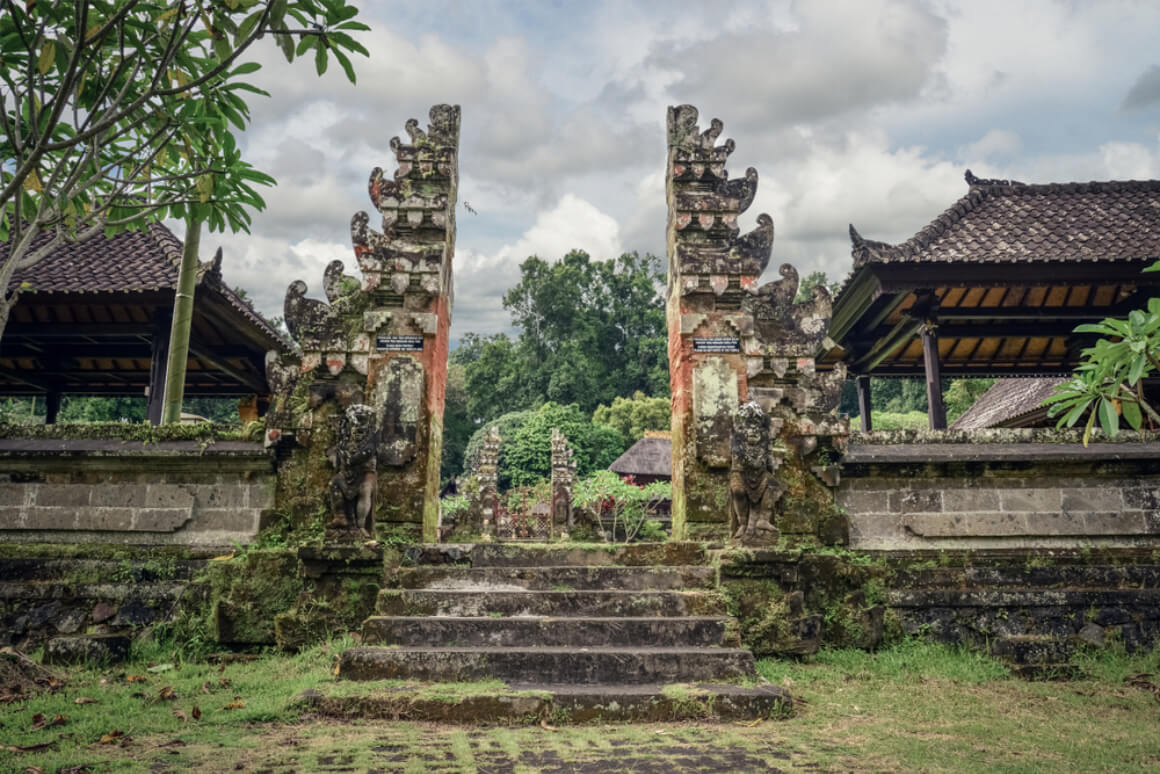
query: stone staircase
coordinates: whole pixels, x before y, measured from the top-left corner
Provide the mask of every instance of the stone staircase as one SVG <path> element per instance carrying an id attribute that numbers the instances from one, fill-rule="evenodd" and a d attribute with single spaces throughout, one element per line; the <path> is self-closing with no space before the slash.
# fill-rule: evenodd
<path id="1" fill-rule="evenodd" d="M 658 720 L 708 718 L 758 718 L 789 713 L 791 701 L 785 690 L 759 682 L 751 652 L 738 647 L 736 623 L 726 613 L 716 574 L 699 543 L 667 543 L 577 548 L 507 544 L 413 546 L 398 574 L 398 587 L 380 591 L 376 615 L 365 620 L 362 644 L 341 655 L 338 673 L 341 679 L 411 681 L 354 697 L 306 696 L 317 711 L 421 718 L 505 722 L 524 720 Z M 490 695 L 459 703 L 467 717 L 448 716 L 412 693 L 431 681 L 442 683 L 491 682 Z M 485 718 L 471 718 L 475 705 L 484 707 Z"/>

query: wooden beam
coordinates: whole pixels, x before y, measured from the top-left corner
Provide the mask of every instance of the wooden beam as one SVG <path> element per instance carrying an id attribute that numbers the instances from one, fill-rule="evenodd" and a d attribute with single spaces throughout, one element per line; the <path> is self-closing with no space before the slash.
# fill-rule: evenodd
<path id="1" fill-rule="evenodd" d="M 921 329 L 924 324 L 924 320 L 905 317 L 893 327 L 890 332 L 878 340 L 866 354 L 850 365 L 851 369 L 863 373 L 871 372 L 884 360 L 901 347 L 908 343 Z"/>
<path id="2" fill-rule="evenodd" d="M 860 420 L 860 427 L 863 432 L 872 432 L 871 398 L 871 392 L 870 377 L 867 375 L 858 375 L 856 379 L 857 394 Z"/>
<path id="3" fill-rule="evenodd" d="M 269 390 L 264 378 L 260 378 L 252 374 L 244 373 L 221 358 L 216 357 L 215 354 L 199 345 L 194 345 L 191 341 L 190 348 L 190 353 L 220 371 L 226 374 L 258 394 L 267 394 Z"/>
<path id="4" fill-rule="evenodd" d="M 941 381 L 939 364 L 938 337 L 935 325 L 924 325 L 921 332 L 923 348 L 925 377 L 927 390 L 929 425 L 932 430 L 946 429 L 946 415 L 941 393 Z"/>

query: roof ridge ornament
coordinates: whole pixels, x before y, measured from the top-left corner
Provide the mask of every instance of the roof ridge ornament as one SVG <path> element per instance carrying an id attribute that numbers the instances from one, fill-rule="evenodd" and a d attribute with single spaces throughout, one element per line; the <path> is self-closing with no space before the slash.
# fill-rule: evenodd
<path id="1" fill-rule="evenodd" d="M 969 187 L 990 187 L 994 186 L 1013 187 L 1026 187 L 1027 184 L 1017 180 L 1011 179 L 987 179 L 978 177 L 968 168 L 965 172 L 964 178 Z"/>

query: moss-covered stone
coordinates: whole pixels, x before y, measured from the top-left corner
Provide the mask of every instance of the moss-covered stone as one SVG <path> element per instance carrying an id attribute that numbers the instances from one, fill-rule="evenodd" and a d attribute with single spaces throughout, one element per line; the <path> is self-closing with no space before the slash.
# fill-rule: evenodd
<path id="1" fill-rule="evenodd" d="M 210 599 L 208 625 L 208 633 L 217 643 L 235 645 L 266 645 L 275 643 L 274 616 L 292 607 L 304 589 L 304 582 L 298 571 L 297 552 L 290 550 L 254 550 L 238 559 L 212 562 L 207 570 Z"/>

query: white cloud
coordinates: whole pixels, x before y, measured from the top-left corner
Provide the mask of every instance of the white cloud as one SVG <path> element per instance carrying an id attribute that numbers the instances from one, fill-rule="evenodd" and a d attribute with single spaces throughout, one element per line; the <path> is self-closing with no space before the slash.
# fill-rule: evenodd
<path id="1" fill-rule="evenodd" d="M 570 193 L 565 195 L 550 209 L 539 212 L 534 222 L 515 243 L 504 245 L 492 254 L 484 254 L 462 248 L 457 250 L 455 269 L 455 314 L 453 318 L 453 337 L 457 338 L 466 332 L 493 333 L 510 326 L 510 316 L 502 307 L 503 294 L 521 280 L 519 266 L 527 257 L 535 255 L 550 263 L 558 260 L 571 250 L 585 250 L 594 260 L 605 260 L 619 256 L 622 251 L 617 221 L 590 203 Z"/>

